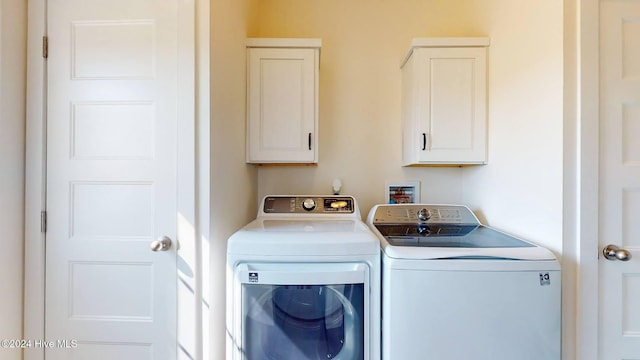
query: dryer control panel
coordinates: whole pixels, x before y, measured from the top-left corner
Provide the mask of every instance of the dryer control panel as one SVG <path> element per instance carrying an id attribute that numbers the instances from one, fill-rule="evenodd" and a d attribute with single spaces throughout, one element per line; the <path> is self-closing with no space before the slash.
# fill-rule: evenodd
<path id="1" fill-rule="evenodd" d="M 268 196 L 264 198 L 262 211 L 267 214 L 293 214 L 297 213 L 310 214 L 334 214 L 339 213 L 346 214 L 350 214 L 354 213 L 356 207 L 354 198 L 350 196 L 333 196 L 329 197 L 319 196 Z"/>

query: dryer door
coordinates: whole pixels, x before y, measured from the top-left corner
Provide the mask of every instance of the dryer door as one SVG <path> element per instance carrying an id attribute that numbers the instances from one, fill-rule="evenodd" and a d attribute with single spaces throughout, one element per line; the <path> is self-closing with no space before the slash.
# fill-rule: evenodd
<path id="1" fill-rule="evenodd" d="M 368 292 L 368 267 L 364 264 L 306 264 L 241 264 L 236 274 L 240 300 L 237 322 L 241 339 L 240 355 L 234 358 L 253 360 L 271 359 L 276 360 L 364 360 L 365 338 L 365 324 L 369 306 Z"/>

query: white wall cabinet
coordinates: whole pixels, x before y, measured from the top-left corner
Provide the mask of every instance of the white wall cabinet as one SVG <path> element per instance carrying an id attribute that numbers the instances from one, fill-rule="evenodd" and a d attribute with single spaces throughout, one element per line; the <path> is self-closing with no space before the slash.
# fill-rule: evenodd
<path id="1" fill-rule="evenodd" d="M 255 38 L 247 40 L 247 163 L 291 163 L 312 164 L 318 162 L 318 94 L 320 39 L 260 39 Z"/>
<path id="2" fill-rule="evenodd" d="M 418 38 L 413 40 L 409 51 L 402 64 L 402 107 L 403 129 L 403 166 L 428 165 L 450 165 L 483 164 L 487 163 L 487 56 L 488 38 Z"/>

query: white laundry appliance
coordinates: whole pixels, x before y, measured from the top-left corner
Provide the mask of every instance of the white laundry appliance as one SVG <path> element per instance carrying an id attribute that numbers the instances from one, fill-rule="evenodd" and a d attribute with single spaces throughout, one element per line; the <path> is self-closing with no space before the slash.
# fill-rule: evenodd
<path id="1" fill-rule="evenodd" d="M 227 261 L 227 360 L 378 360 L 380 356 L 380 248 L 378 239 L 363 222 L 355 198 L 348 196 L 267 196 L 261 202 L 256 219 L 232 235 L 228 240 Z"/>
<path id="2" fill-rule="evenodd" d="M 396 205 L 376 205 L 370 211 L 367 223 L 380 240 L 382 253 L 382 360 L 418 359 L 423 360 L 561 360 L 561 275 L 559 262 L 549 250 L 483 225 L 467 207 L 455 205 L 400 204 Z"/>

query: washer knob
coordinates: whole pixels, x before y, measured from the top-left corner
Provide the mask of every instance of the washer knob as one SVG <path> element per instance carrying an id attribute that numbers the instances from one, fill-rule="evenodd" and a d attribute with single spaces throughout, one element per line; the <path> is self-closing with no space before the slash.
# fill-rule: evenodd
<path id="1" fill-rule="evenodd" d="M 418 219 L 421 221 L 425 221 L 429 220 L 431 216 L 429 212 L 426 208 L 422 208 L 424 209 L 419 210 L 417 214 Z"/>
<path id="2" fill-rule="evenodd" d="M 431 232 L 429 227 L 428 226 L 418 225 L 417 232 L 419 235 L 426 236 L 430 235 Z"/>
<path id="3" fill-rule="evenodd" d="M 316 201 L 311 198 L 306 198 L 302 203 L 302 208 L 307 211 L 311 211 L 315 209 L 316 207 Z"/>

